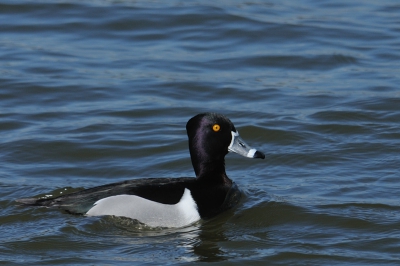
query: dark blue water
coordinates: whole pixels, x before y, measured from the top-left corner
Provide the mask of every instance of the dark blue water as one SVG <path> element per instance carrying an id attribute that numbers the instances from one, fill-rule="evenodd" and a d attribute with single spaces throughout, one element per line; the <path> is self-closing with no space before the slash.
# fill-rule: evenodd
<path id="1" fill-rule="evenodd" d="M 396 1 L 187 1 L 0 1 L 0 265 L 165 264 L 208 262 L 219 264 L 282 265 L 398 265 L 400 261 L 400 151 L 400 4 Z M 129 219 L 110 217 L 86 217 L 70 215 L 57 210 L 25 208 L 17 205 L 14 199 L 42 195 L 60 195 L 84 188 L 141 177 L 171 177 L 194 176 L 187 148 L 186 123 L 189 118 L 204 111 L 221 112 L 231 119 L 247 143 L 265 152 L 266 160 L 250 160 L 230 153 L 226 159 L 227 175 L 236 182 L 245 194 L 238 207 L 215 218 L 181 229 L 149 229 Z"/>

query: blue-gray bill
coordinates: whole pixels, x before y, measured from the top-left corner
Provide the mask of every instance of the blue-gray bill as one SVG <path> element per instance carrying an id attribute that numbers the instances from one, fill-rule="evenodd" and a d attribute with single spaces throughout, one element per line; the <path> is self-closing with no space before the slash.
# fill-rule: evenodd
<path id="1" fill-rule="evenodd" d="M 259 158 L 264 159 L 265 157 L 264 153 L 261 152 L 251 147 L 244 142 L 237 131 L 235 132 L 231 131 L 232 137 L 231 143 L 230 144 L 228 148 L 229 151 L 234 152 L 245 157 L 252 158 Z"/>

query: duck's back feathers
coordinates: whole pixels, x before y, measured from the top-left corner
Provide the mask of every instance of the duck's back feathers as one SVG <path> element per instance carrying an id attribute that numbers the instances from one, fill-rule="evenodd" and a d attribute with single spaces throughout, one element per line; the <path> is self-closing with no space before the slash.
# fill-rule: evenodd
<path id="1" fill-rule="evenodd" d="M 16 200 L 21 204 L 34 206 L 57 207 L 63 209 L 69 213 L 76 214 L 85 214 L 89 209 L 93 207 L 94 203 L 103 198 L 120 195 L 136 195 L 143 198 L 160 203 L 167 204 L 174 204 L 178 203 L 182 196 L 185 188 L 183 184 L 191 184 L 196 180 L 193 178 L 146 178 L 142 179 L 137 179 L 104 185 L 87 189 L 73 193 L 54 198 L 27 198 Z"/>
<path id="2" fill-rule="evenodd" d="M 202 182 L 195 178 L 184 178 L 149 178 L 132 180 L 100 186 L 61 196 L 54 198 L 26 198 L 17 200 L 20 204 L 35 206 L 53 207 L 60 208 L 71 214 L 85 214 L 98 202 L 102 199 L 122 195 L 133 195 L 157 203 L 171 205 L 179 203 L 183 196 L 185 189 L 189 190 L 190 194 L 197 206 L 198 211 L 201 217 L 206 218 L 211 217 L 235 205 L 240 200 L 240 192 L 235 183 L 230 184 L 212 185 L 211 186 L 206 182 Z"/>

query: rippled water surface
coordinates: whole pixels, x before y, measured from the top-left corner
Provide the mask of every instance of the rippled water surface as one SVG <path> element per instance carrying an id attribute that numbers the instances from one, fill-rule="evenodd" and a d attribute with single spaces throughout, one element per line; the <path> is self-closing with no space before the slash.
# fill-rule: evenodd
<path id="1" fill-rule="evenodd" d="M 0 1 L 0 264 L 31 265 L 107 264 L 116 265 L 192 263 L 205 261 L 217 264 L 275 265 L 400 265 L 400 151 L 400 5 L 398 1 L 131 1 Z M 194 176 L 187 148 L 186 123 L 189 118 L 205 110 L 227 114 L 248 143 L 266 153 L 266 160 L 250 160 L 230 153 L 226 159 L 227 172 L 245 194 L 238 207 L 212 219 L 179 229 L 150 229 L 125 218 L 73 216 L 57 210 L 25 208 L 17 205 L 14 199 L 40 195 L 60 195 L 84 188 L 141 177 L 171 177 Z"/>

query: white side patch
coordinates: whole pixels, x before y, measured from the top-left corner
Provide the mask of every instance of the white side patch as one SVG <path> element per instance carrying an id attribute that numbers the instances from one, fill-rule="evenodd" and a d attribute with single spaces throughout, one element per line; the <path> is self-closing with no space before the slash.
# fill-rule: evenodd
<path id="1" fill-rule="evenodd" d="M 175 205 L 163 204 L 151 201 L 135 195 L 120 195 L 108 197 L 97 201 L 94 206 L 85 214 L 89 216 L 97 216 L 108 215 L 121 216 L 135 219 L 149 226 L 156 227 L 183 227 L 199 220 L 200 216 L 197 209 L 197 206 L 191 195 L 190 190 L 185 188 L 183 195 L 179 202 Z"/>

